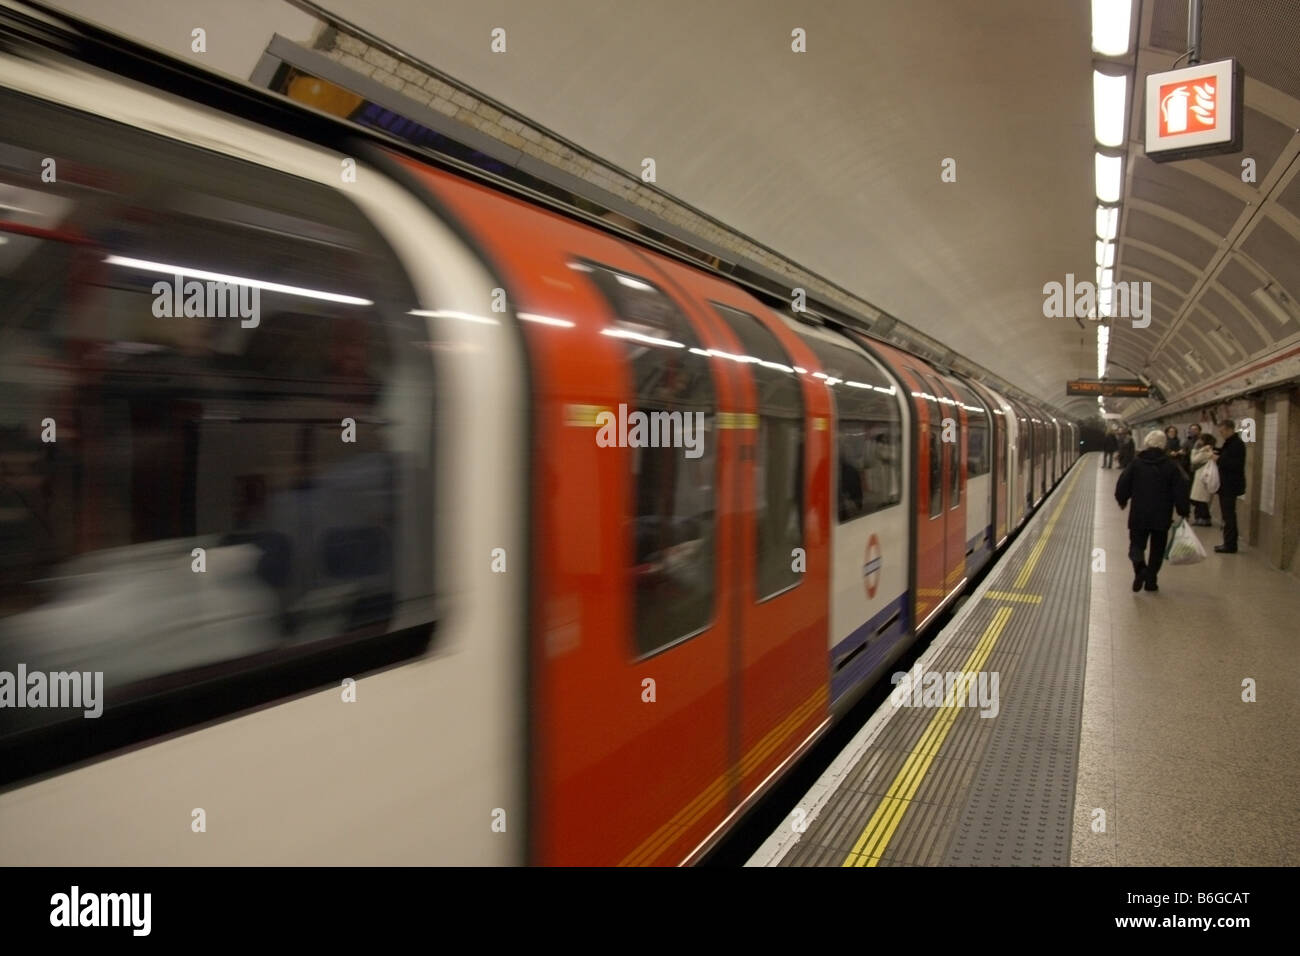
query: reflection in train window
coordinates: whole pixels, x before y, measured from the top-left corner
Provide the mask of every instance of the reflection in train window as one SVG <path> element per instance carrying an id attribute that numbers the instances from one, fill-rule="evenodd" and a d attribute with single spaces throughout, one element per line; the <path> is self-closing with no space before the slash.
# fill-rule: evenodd
<path id="1" fill-rule="evenodd" d="M 961 434 L 953 434 L 961 429 L 961 412 L 954 402 L 945 384 L 932 377 L 928 378 L 935 390 L 936 397 L 940 399 L 945 420 L 952 423 L 951 440 L 943 441 L 949 455 L 948 481 L 949 485 L 949 508 L 956 508 L 961 500 Z"/>
<path id="2" fill-rule="evenodd" d="M 967 481 L 989 472 L 991 466 L 990 437 L 990 423 L 988 413 L 972 390 L 962 382 L 956 380 L 950 386 L 958 400 L 964 405 L 967 417 Z"/>
<path id="3" fill-rule="evenodd" d="M 657 286 L 642 278 L 590 262 L 575 262 L 573 267 L 587 275 L 611 306 L 615 321 L 604 332 L 623 345 L 634 399 L 627 407 L 628 418 L 639 412 L 646 416 L 647 439 L 658 446 L 629 448 L 633 478 L 633 506 L 635 636 L 638 655 L 650 654 L 707 628 L 713 614 L 717 462 L 715 432 L 716 400 L 708 358 L 684 314 Z"/>
<path id="4" fill-rule="evenodd" d="M 749 359 L 745 366 L 752 374 L 758 394 L 758 441 L 755 475 L 755 502 L 757 526 L 757 594 L 760 600 L 798 583 L 803 574 L 792 569 L 792 550 L 803 547 L 804 408 L 801 384 L 790 357 L 777 339 L 754 315 L 712 302 L 713 307 L 741 342 L 743 354 Z"/>
<path id="5" fill-rule="evenodd" d="M 253 672 L 243 661 L 282 662 L 323 641 L 335 648 L 433 620 L 432 459 L 434 391 L 429 346 L 422 321 L 406 314 L 414 301 L 407 280 L 375 230 L 347 200 L 327 188 L 109 123 L 0 93 L 0 110 L 13 117 L 0 141 L 0 344 L 0 670 L 101 671 L 109 705 L 186 684 L 184 674 L 203 668 L 204 679 Z M 0 710 L 0 739 L 66 712 Z M 42 156 L 58 158 L 58 182 L 40 181 Z M 187 276 L 184 270 L 204 270 L 227 283 Z"/>
<path id="6" fill-rule="evenodd" d="M 928 438 L 928 460 L 929 517 L 939 517 L 943 509 L 943 451 L 941 413 L 937 397 L 926 389 L 935 388 L 928 380 L 913 368 L 904 367 L 913 376 L 922 390 L 918 396 L 925 404 L 929 421 L 926 431 Z"/>
<path id="7" fill-rule="evenodd" d="M 815 336 L 806 336 L 805 340 L 821 362 L 823 371 L 813 374 L 829 385 L 835 408 L 838 458 L 837 494 L 839 522 L 855 520 L 900 502 L 902 481 L 902 429 L 896 388 L 874 364 L 858 352 L 829 343 Z"/>

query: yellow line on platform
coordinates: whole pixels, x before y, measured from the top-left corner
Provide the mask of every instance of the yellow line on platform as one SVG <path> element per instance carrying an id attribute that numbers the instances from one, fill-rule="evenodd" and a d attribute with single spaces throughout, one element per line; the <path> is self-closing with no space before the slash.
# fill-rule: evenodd
<path id="1" fill-rule="evenodd" d="M 1076 469 L 1075 473 L 1066 487 L 1063 491 L 1063 496 L 1044 528 L 1041 535 L 1034 545 L 1029 556 L 1013 584 L 1014 589 L 1024 589 L 1048 541 L 1058 519 L 1068 501 L 1079 476 L 1083 473 L 1083 469 Z"/>
<path id="2" fill-rule="evenodd" d="M 842 865 L 846 866 L 877 866 L 883 854 L 954 722 L 971 682 L 990 655 L 1013 610 L 1009 607 L 1000 607 L 963 667 L 963 677 L 953 685 L 943 705 L 929 723 L 916 746 L 911 752 Z"/>
<path id="3" fill-rule="evenodd" d="M 1024 594 L 1005 591 L 997 591 L 989 590 L 983 595 L 984 599 L 1037 604 L 1041 603 L 1042 599 L 1041 595 Z"/>

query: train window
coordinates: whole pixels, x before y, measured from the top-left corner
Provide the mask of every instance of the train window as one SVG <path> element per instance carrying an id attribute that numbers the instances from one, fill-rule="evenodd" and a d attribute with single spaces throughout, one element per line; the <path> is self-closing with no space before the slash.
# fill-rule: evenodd
<path id="1" fill-rule="evenodd" d="M 961 437 L 958 433 L 956 441 L 944 442 L 950 448 L 950 465 L 948 474 L 949 484 L 949 507 L 954 508 L 959 505 L 961 498 Z M 960 429 L 961 415 L 956 403 L 944 384 L 934 378 L 930 379 L 936 390 L 936 397 L 941 404 L 945 419 L 950 419 L 956 429 Z"/>
<path id="2" fill-rule="evenodd" d="M 929 437 L 929 480 L 930 502 L 930 517 L 938 517 L 942 512 L 942 456 L 943 448 L 941 437 L 940 426 L 936 424 L 930 424 L 927 429 Z"/>
<path id="3" fill-rule="evenodd" d="M 1009 418 L 1003 409 L 994 404 L 993 414 L 1000 417 L 1002 424 L 1001 429 L 994 427 L 999 438 L 997 454 L 999 455 L 999 466 L 998 470 L 999 484 L 1006 484 L 1010 463 L 1002 458 L 1003 448 L 1007 443 L 1005 436 L 1006 430 L 1009 426 Z M 997 417 L 993 421 L 998 422 Z"/>
<path id="4" fill-rule="evenodd" d="M 716 445 L 715 436 L 716 400 L 709 360 L 688 320 L 668 296 L 648 280 L 584 260 L 574 265 L 587 275 L 612 308 L 614 322 L 605 332 L 623 344 L 634 398 L 627 413 L 644 412 L 657 446 L 629 449 L 634 484 L 632 497 L 635 639 L 638 655 L 648 655 L 702 631 L 711 621 L 714 600 Z"/>
<path id="5" fill-rule="evenodd" d="M 836 413 L 836 441 L 839 461 L 837 481 L 838 519 L 841 523 L 854 520 L 899 503 L 902 495 L 902 427 L 896 388 L 874 364 L 858 352 L 827 342 L 815 335 L 804 338 L 824 369 L 814 374 L 830 387 Z"/>
<path id="6" fill-rule="evenodd" d="M 791 569 L 793 549 L 803 547 L 804 406 L 801 383 L 790 358 L 774 334 L 751 314 L 716 303 L 710 303 L 740 341 L 748 362 L 758 393 L 758 444 L 755 477 L 755 503 L 757 526 L 756 592 L 760 600 L 799 583 L 803 575 Z"/>
<path id="7" fill-rule="evenodd" d="M 913 394 L 925 402 L 928 411 L 929 423 L 927 427 L 929 457 L 928 480 L 930 517 L 937 517 L 942 513 L 943 503 L 943 468 L 942 415 L 936 395 L 926 391 Z M 907 371 L 913 375 L 923 389 L 934 387 L 927 378 L 911 367 L 905 367 Z"/>
<path id="8" fill-rule="evenodd" d="M 415 299 L 406 276 L 379 234 L 348 198 L 319 184 L 0 91 L 0 112 L 11 118 L 0 139 L 0 407 L 0 670 L 100 673 L 108 711 L 164 692 L 203 695 L 220 680 L 243 681 L 315 653 L 377 652 L 380 637 L 418 629 L 427 645 L 434 605 L 432 464 L 436 399 L 427 322 L 409 314 Z M 67 710 L 0 710 L 0 739 L 67 717 Z M 42 181 L 42 156 L 57 160 L 57 181 Z"/>
<path id="9" fill-rule="evenodd" d="M 988 413 L 972 390 L 960 381 L 952 385 L 953 392 L 965 408 L 967 417 L 967 475 L 969 479 L 988 473 L 991 466 L 990 433 L 990 425 Z"/>

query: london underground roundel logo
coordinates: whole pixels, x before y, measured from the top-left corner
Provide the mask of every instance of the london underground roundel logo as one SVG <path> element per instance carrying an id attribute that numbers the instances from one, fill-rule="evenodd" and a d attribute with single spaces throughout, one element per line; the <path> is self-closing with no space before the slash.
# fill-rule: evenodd
<path id="1" fill-rule="evenodd" d="M 874 598 L 878 588 L 880 573 L 883 563 L 879 544 L 877 536 L 873 533 L 869 536 L 863 569 L 863 578 L 865 588 L 868 598 Z"/>

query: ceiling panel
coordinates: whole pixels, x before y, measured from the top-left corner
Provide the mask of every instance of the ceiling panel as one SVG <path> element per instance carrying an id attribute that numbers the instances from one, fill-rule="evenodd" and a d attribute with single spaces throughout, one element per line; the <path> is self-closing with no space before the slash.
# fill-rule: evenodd
<path id="1" fill-rule="evenodd" d="M 1300 217 L 1300 174 L 1293 177 L 1289 183 L 1277 197 L 1277 203 L 1295 216 Z"/>
<path id="2" fill-rule="evenodd" d="M 1300 299 L 1300 246 L 1290 234 L 1269 217 L 1262 217 L 1240 248 L 1279 282 L 1293 299 Z"/>
<path id="3" fill-rule="evenodd" d="M 1130 193 L 1132 197 L 1149 201 L 1169 208 L 1221 235 L 1226 235 L 1245 208 L 1244 202 L 1204 180 L 1192 175 L 1172 163 L 1156 164 L 1142 156 L 1135 160 Z"/>
<path id="4" fill-rule="evenodd" d="M 1167 251 L 1202 269 L 1208 265 L 1216 250 L 1214 245 L 1192 232 L 1167 220 L 1136 209 L 1127 209 L 1124 216 L 1125 234 Z"/>
<path id="5" fill-rule="evenodd" d="M 1125 245 L 1121 259 L 1122 266 L 1136 268 L 1152 274 L 1179 288 L 1185 296 L 1199 276 L 1200 272 L 1190 272 L 1185 268 L 1163 257 L 1159 256 L 1144 249 Z"/>
<path id="6" fill-rule="evenodd" d="M 1215 319 L 1229 330 L 1247 354 L 1253 354 L 1263 348 L 1268 344 L 1252 326 L 1249 322 L 1212 284 L 1202 292 L 1199 305 Z"/>

